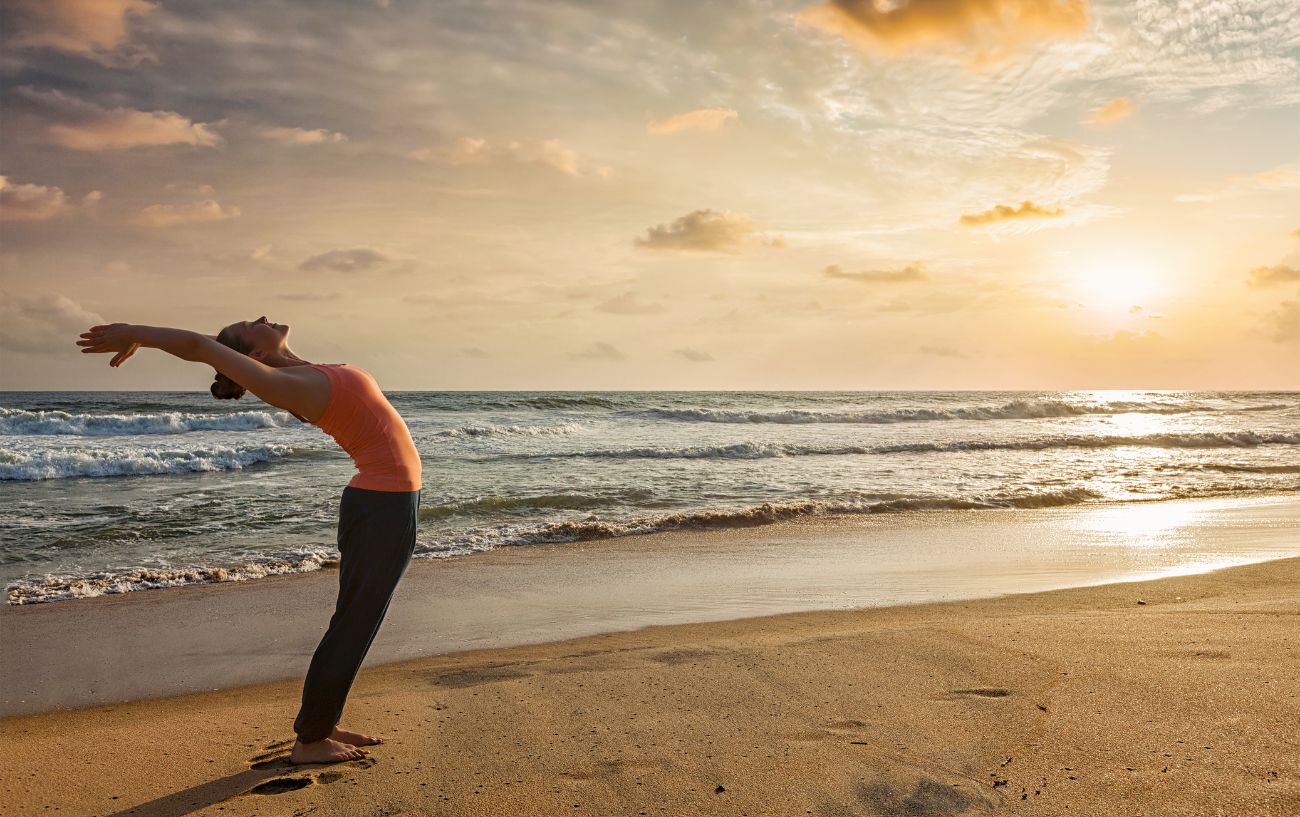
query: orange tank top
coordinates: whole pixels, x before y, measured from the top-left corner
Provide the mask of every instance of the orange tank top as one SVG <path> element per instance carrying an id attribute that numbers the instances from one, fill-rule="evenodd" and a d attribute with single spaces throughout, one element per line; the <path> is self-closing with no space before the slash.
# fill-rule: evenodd
<path id="1" fill-rule="evenodd" d="M 331 387 L 330 396 L 323 415 L 313 424 L 331 436 L 351 457 L 359 472 L 348 482 L 352 487 L 380 491 L 405 492 L 421 490 L 421 461 L 406 424 L 381 391 L 373 377 L 361 369 L 342 364 L 314 364 L 310 366 L 327 374 Z"/>

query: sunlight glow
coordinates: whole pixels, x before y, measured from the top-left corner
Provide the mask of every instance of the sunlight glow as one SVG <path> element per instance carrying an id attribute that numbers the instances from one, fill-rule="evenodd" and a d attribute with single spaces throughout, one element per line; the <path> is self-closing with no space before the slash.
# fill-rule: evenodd
<path id="1" fill-rule="evenodd" d="M 1139 308 L 1148 309 L 1151 301 L 1164 295 L 1167 289 L 1160 266 L 1142 257 L 1115 257 L 1084 262 L 1071 273 L 1071 284 L 1075 297 L 1086 307 L 1106 311 L 1125 311 Z"/>

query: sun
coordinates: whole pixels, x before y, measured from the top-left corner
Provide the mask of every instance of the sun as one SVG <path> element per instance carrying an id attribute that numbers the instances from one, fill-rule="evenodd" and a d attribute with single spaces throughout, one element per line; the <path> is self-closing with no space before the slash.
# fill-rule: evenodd
<path id="1" fill-rule="evenodd" d="M 1163 272 L 1159 265 L 1141 257 L 1114 257 L 1090 260 L 1080 264 L 1071 271 L 1069 282 L 1073 297 L 1085 307 L 1103 311 L 1128 311 L 1138 307 L 1149 308 L 1152 301 L 1162 296 L 1166 290 Z"/>

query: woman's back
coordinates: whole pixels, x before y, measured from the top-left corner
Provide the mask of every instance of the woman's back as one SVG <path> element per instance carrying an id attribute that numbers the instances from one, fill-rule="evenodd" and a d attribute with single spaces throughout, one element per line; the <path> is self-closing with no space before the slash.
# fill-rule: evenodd
<path id="1" fill-rule="evenodd" d="M 384 395 L 373 378 L 363 370 L 343 364 L 311 364 L 330 379 L 331 393 L 323 415 L 313 423 L 332 437 L 352 458 L 358 470 L 348 485 L 359 488 L 380 491 L 415 491 L 421 488 L 421 462 L 406 424 Z"/>

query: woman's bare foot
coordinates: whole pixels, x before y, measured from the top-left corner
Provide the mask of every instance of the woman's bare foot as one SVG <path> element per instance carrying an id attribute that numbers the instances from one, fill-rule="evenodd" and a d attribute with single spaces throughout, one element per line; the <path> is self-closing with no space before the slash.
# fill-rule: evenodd
<path id="1" fill-rule="evenodd" d="M 374 745 L 382 743 L 382 739 L 355 732 L 349 731 L 336 726 L 329 738 L 332 740 L 347 744 L 356 747 Z"/>
<path id="2" fill-rule="evenodd" d="M 304 744 L 300 740 L 295 742 L 289 758 L 290 764 L 332 763 L 362 759 L 369 753 L 358 747 L 329 738 Z"/>

